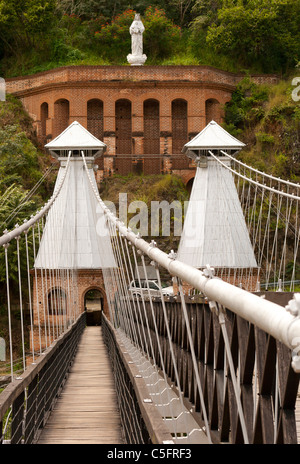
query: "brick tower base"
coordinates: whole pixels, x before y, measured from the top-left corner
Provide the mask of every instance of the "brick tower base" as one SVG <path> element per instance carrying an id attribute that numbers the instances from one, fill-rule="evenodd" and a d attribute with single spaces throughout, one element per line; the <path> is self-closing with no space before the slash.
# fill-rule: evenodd
<path id="1" fill-rule="evenodd" d="M 91 290 L 96 290 L 100 292 L 101 296 L 103 313 L 109 318 L 108 302 L 106 296 L 103 274 L 101 269 L 96 269 L 90 270 L 82 269 L 76 271 L 73 276 L 70 271 L 56 271 L 42 270 L 32 271 L 33 279 L 32 304 L 33 310 L 33 337 L 30 332 L 30 350 L 38 352 L 51 344 L 69 323 L 75 319 L 86 310 L 85 305 L 85 295 Z"/>

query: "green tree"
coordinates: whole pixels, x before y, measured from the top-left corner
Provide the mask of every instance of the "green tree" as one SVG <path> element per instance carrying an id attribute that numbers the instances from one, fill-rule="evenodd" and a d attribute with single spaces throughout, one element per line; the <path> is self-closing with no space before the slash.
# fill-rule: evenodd
<path id="1" fill-rule="evenodd" d="M 166 57 L 173 53 L 178 49 L 181 33 L 180 28 L 173 23 L 166 15 L 162 9 L 150 6 L 145 11 L 142 20 L 145 27 L 144 40 L 144 51 L 148 57 L 148 61 Z M 107 22 L 95 33 L 95 37 L 98 42 L 98 52 L 103 56 L 108 58 L 114 62 L 125 62 L 127 54 L 131 51 L 131 38 L 129 32 L 129 28 L 134 18 L 136 11 L 129 9 L 114 18 L 111 22 Z"/>
<path id="2" fill-rule="evenodd" d="M 250 78 L 246 77 L 238 84 L 229 103 L 225 106 L 225 122 L 229 128 L 237 130 L 244 130 L 258 123 L 264 115 L 263 105 L 268 101 L 268 90 L 266 87 L 255 84 Z"/>
<path id="3" fill-rule="evenodd" d="M 227 0 L 218 11 L 217 21 L 208 28 L 207 37 L 207 43 L 218 53 L 225 53 L 237 58 L 239 62 L 246 66 L 255 66 L 264 72 L 285 71 L 290 67 L 294 66 L 299 59 L 300 53 L 300 0 Z"/>
<path id="4" fill-rule="evenodd" d="M 26 49 L 39 46 L 44 40 L 45 34 L 50 31 L 53 24 L 55 8 L 56 8 L 56 0 L 0 0 L 0 39 L 5 48 L 6 54 L 16 55 L 20 54 Z"/>
<path id="5" fill-rule="evenodd" d="M 12 182 L 19 182 L 26 189 L 30 188 L 40 179 L 41 175 L 39 168 L 37 149 L 27 137 L 25 133 L 19 129 L 18 125 L 12 125 L 0 130 L 0 189 L 8 188 Z"/>

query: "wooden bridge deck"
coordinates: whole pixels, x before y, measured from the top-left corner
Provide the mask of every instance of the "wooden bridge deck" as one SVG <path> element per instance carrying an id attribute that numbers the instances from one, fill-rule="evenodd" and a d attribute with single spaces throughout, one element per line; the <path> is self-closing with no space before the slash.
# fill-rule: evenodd
<path id="1" fill-rule="evenodd" d="M 75 359 L 63 390 L 40 436 L 38 444 L 122 444 L 121 428 L 116 396 L 109 358 L 103 341 L 100 327 L 86 327 L 81 339 Z"/>

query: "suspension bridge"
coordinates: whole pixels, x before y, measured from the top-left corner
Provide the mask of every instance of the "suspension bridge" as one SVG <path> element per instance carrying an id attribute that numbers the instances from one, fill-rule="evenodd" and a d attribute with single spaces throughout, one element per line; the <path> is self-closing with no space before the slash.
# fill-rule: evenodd
<path id="1" fill-rule="evenodd" d="M 298 184 L 276 178 L 238 161 L 237 153 L 244 146 L 213 121 L 201 133 L 185 145 L 183 152 L 194 160 L 196 173 L 178 250 L 161 250 L 153 239 L 149 244 L 137 231 L 130 229 L 100 197 L 94 174 L 95 158 L 103 153 L 106 145 L 75 122 L 45 147 L 59 160 L 60 168 L 52 197 L 39 211 L 22 224 L 4 232 L 0 240 L 6 277 L 6 292 L 9 335 L 10 380 L 0 395 L 0 444 L 95 443 L 128 444 L 297 443 L 300 435 L 298 397 L 300 362 L 300 299 L 297 287 L 300 230 L 299 217 L 300 188 Z M 22 368 L 17 371 L 13 354 L 11 316 L 12 303 L 17 301 L 19 310 L 22 347 Z M 89 326 L 85 295 L 92 288 L 101 292 L 101 325 Z M 28 306 L 30 318 L 28 344 L 24 311 Z M 17 274 L 17 287 L 11 278 Z"/>

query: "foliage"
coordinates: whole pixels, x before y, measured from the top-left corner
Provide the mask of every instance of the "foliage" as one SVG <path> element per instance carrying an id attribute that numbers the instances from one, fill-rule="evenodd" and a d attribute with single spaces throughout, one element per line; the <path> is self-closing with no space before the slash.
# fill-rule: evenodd
<path id="1" fill-rule="evenodd" d="M 253 65 L 265 72 L 273 72 L 281 69 L 285 71 L 299 61 L 300 51 L 300 32 L 299 28 L 300 18 L 300 0 L 226 0 L 218 11 L 216 22 L 210 25 L 207 34 L 207 43 L 217 52 L 226 53 L 237 59 L 247 67 Z"/>
<path id="2" fill-rule="evenodd" d="M 39 152 L 35 144 L 36 140 L 33 134 L 32 122 L 22 105 L 21 101 L 8 94 L 5 102 L 0 102 L 0 201 L 2 206 L 0 206 L 0 231 L 7 227 L 12 227 L 12 224 L 5 224 L 5 219 L 24 197 L 35 185 L 42 178 L 42 171 L 46 168 L 49 163 L 45 158 L 45 155 Z M 53 179 L 49 179 L 48 183 L 44 183 L 38 194 L 27 203 L 24 209 L 28 213 L 27 207 L 31 207 L 29 216 L 45 198 L 47 198 L 53 186 Z M 14 220 L 19 220 L 17 215 Z"/>
<path id="3" fill-rule="evenodd" d="M 37 150 L 32 143 L 26 136 L 24 132 L 19 130 L 18 125 L 12 125 L 0 130 L 0 188 L 7 188 L 12 182 L 16 183 L 17 182 L 21 183 L 26 190 L 28 188 L 38 181 L 41 176 L 37 159 Z"/>
<path id="4" fill-rule="evenodd" d="M 239 156 L 247 163 L 263 171 L 272 173 L 276 176 L 299 182 L 300 178 L 300 159 L 299 155 L 300 139 L 300 129 L 299 106 L 292 98 L 291 78 L 285 81 L 281 81 L 276 85 L 268 86 L 255 84 L 251 79 L 247 78 L 240 82 L 232 96 L 231 101 L 225 106 L 225 122 L 224 127 L 233 135 L 238 137 L 246 143 L 247 147 Z"/>
<path id="5" fill-rule="evenodd" d="M 57 5 L 58 9 L 62 14 L 75 15 L 86 21 L 103 17 L 108 21 L 127 10 L 133 8 L 138 12 L 143 15 L 148 7 L 157 7 L 163 9 L 169 18 L 182 27 L 187 27 L 191 19 L 192 14 L 192 10 L 195 0 L 137 0 L 133 3 L 126 0 L 113 0 L 109 1 L 105 0 L 58 0 Z"/>
<path id="6" fill-rule="evenodd" d="M 249 77 L 245 77 L 238 85 L 236 89 L 233 93 L 232 98 L 226 108 L 225 120 L 226 124 L 233 124 L 236 128 L 245 129 L 251 125 L 258 123 L 263 116 L 263 103 L 267 101 L 268 97 L 268 87 L 256 85 Z"/>
<path id="7" fill-rule="evenodd" d="M 39 47 L 41 40 L 50 29 L 53 23 L 53 15 L 55 10 L 56 4 L 55 0 L 0 0 L 0 37 L 1 39 L 12 55 L 17 55 L 26 49 L 33 47 Z"/>
<path id="8" fill-rule="evenodd" d="M 105 201 L 113 202 L 116 208 L 117 215 L 119 215 L 119 200 L 123 199 L 118 195 L 125 191 L 127 195 L 127 207 L 137 201 L 141 201 L 146 204 L 148 213 L 148 226 L 149 236 L 145 239 L 149 241 L 154 238 L 158 245 L 170 250 L 178 247 L 180 236 L 173 235 L 175 222 L 172 215 L 173 211 L 170 211 L 170 221 L 171 225 L 170 232 L 170 236 L 160 236 L 150 237 L 151 212 L 152 202 L 159 202 L 166 201 L 171 205 L 174 200 L 179 201 L 182 206 L 182 213 L 184 216 L 184 202 L 188 201 L 189 195 L 187 190 L 181 178 L 174 175 L 139 175 L 131 174 L 127 176 L 116 175 L 105 179 L 102 185 L 101 198 Z M 128 214 L 128 221 L 131 219 L 130 214 Z"/>
<path id="9" fill-rule="evenodd" d="M 81 64 L 103 65 L 116 64 L 127 64 L 126 56 L 131 50 L 129 28 L 135 11 L 140 13 L 146 29 L 144 35 L 144 50 L 148 58 L 145 65 L 170 64 L 184 65 L 197 64 L 210 65 L 229 71 L 273 72 L 286 73 L 299 62 L 300 50 L 300 0 L 137 0 L 133 3 L 126 0 L 7 0 L 0 0 L 0 75 L 7 77 L 44 71 L 54 67 Z"/>
<path id="10" fill-rule="evenodd" d="M 144 51 L 151 60 L 158 58 L 166 57 L 178 49 L 178 43 L 180 39 L 180 28 L 172 23 L 166 16 L 165 11 L 151 6 L 147 8 L 143 17 L 143 23 L 145 27 L 144 40 Z M 134 18 L 136 12 L 130 9 L 117 16 L 109 23 L 103 24 L 99 30 L 94 33 L 99 45 L 99 53 L 115 62 L 125 61 L 127 55 L 131 49 L 131 38 L 129 32 L 129 28 Z"/>

